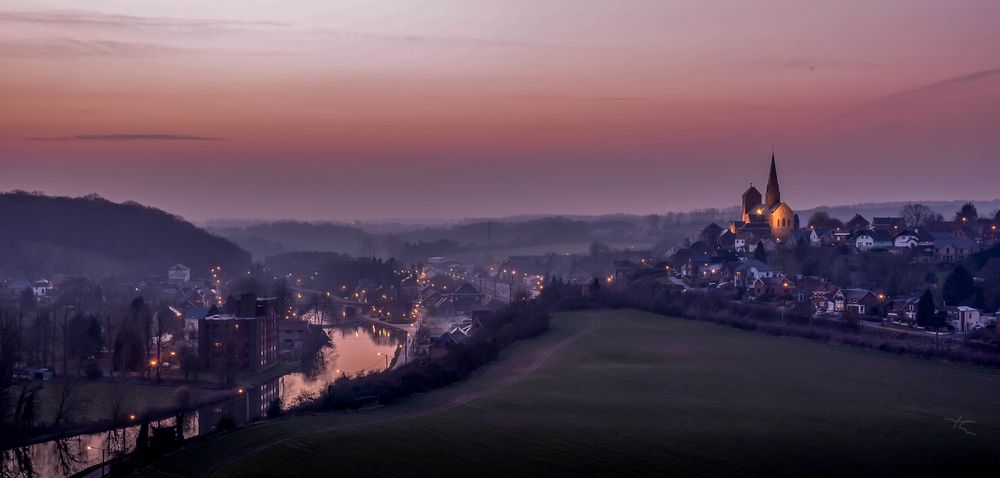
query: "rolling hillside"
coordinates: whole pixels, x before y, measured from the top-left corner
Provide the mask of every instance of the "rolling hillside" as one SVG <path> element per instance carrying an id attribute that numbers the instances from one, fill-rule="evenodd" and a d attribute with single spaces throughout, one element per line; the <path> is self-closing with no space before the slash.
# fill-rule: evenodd
<path id="1" fill-rule="evenodd" d="M 155 274 L 163 274 L 171 265 L 181 262 L 198 271 L 206 271 L 213 265 L 241 269 L 250 264 L 250 255 L 228 240 L 214 236 L 178 217 L 157 209 L 130 202 L 118 204 L 93 195 L 79 198 L 51 197 L 33 193 L 14 192 L 0 194 L 0 272 L 9 277 L 28 279 L 54 273 L 87 274 L 95 277 Z"/>

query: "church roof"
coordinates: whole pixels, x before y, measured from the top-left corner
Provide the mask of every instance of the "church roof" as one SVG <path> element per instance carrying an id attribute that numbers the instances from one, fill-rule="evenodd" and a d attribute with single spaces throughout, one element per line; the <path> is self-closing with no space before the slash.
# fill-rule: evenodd
<path id="1" fill-rule="evenodd" d="M 848 227 L 867 227 L 871 224 L 864 217 L 857 213 L 847 224 Z"/>
<path id="2" fill-rule="evenodd" d="M 768 183 L 769 190 L 772 186 L 776 188 L 778 187 L 778 181 L 776 169 L 775 157 L 773 151 L 772 154 L 771 163 L 770 167 Z"/>

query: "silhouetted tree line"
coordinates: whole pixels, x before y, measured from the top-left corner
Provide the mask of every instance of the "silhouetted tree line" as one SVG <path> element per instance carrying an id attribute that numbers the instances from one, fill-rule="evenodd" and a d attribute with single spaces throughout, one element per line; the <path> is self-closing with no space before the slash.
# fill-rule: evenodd
<path id="1" fill-rule="evenodd" d="M 501 351 L 516 341 L 533 337 L 543 333 L 549 328 L 550 316 L 541 306 L 529 303 L 513 305 L 483 323 L 483 328 L 465 342 L 453 346 L 446 356 L 436 359 L 424 358 L 384 372 L 351 378 L 345 377 L 335 381 L 313 406 L 326 410 L 348 409 L 366 405 L 376 400 L 381 404 L 393 402 L 412 395 L 442 387 L 465 379 L 480 367 L 496 359 Z"/>
<path id="2" fill-rule="evenodd" d="M 272 273 L 280 277 L 290 274 L 296 278 L 305 278 L 304 284 L 297 284 L 292 281 L 287 284 L 291 286 L 299 286 L 325 291 L 329 290 L 341 292 L 342 285 L 352 290 L 364 279 L 377 285 L 398 286 L 401 279 L 397 272 L 405 267 L 393 258 L 387 259 L 364 257 L 356 258 L 341 254 L 328 252 L 294 252 L 269 258 L 266 263 L 266 268 Z"/>

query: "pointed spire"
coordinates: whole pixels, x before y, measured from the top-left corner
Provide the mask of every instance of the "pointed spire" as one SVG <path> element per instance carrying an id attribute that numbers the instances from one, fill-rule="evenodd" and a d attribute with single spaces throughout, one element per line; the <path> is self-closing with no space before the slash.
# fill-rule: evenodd
<path id="1" fill-rule="evenodd" d="M 780 191 L 777 174 L 774 152 L 772 150 L 772 155 L 769 176 L 766 192 L 766 206 L 771 209 L 781 203 Z"/>
<path id="2" fill-rule="evenodd" d="M 772 154 L 768 183 L 768 187 L 772 186 L 777 187 L 778 185 L 775 157 L 773 153 Z"/>

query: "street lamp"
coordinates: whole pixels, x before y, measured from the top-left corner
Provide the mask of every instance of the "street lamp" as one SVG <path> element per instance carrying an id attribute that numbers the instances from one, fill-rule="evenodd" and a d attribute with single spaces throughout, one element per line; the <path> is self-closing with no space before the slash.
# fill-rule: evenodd
<path id="1" fill-rule="evenodd" d="M 101 450 L 101 477 L 106 476 L 106 455 L 107 449 L 103 448 L 94 447 L 89 445 L 85 447 L 88 451 L 95 450 Z"/>

